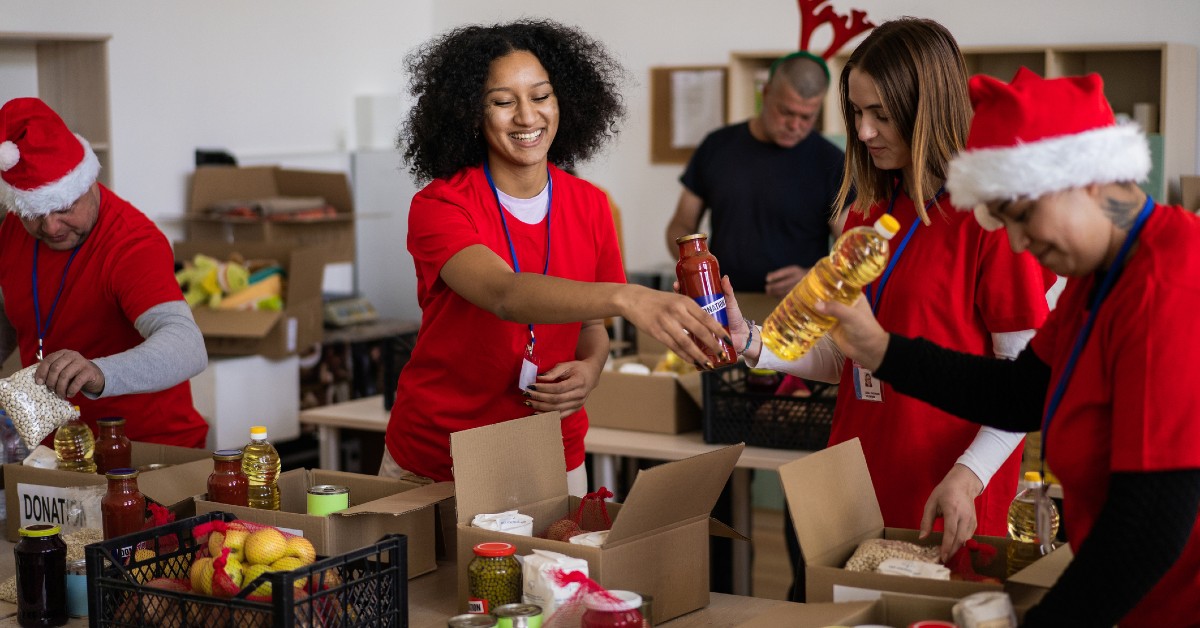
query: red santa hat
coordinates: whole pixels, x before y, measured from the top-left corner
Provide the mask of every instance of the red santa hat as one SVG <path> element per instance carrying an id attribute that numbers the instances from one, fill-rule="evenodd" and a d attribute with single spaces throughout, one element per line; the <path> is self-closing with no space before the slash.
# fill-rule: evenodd
<path id="1" fill-rule="evenodd" d="M 999 228 L 1002 224 L 987 212 L 986 202 L 1038 196 L 1090 184 L 1144 180 L 1152 164 L 1146 139 L 1135 123 L 1118 124 L 1103 91 L 1103 81 L 1098 74 L 1046 80 L 1022 66 L 1010 84 L 982 75 L 973 76 L 969 84 L 974 113 L 965 150 L 950 162 L 946 184 L 953 206 L 973 209 L 978 222 L 987 230 Z"/>
<path id="2" fill-rule="evenodd" d="M 97 179 L 100 166 L 97 158 L 87 141 L 70 131 L 62 119 L 39 98 L 18 98 L 8 101 L 0 110 L 0 203 L 27 219 L 45 215 L 68 207 L 83 195 Z"/>

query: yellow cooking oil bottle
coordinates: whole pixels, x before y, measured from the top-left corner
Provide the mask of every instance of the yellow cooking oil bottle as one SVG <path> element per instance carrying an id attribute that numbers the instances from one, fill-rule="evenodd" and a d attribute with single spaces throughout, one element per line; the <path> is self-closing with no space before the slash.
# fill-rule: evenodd
<path id="1" fill-rule="evenodd" d="M 836 323 L 836 319 L 818 314 L 813 307 L 819 301 L 837 301 L 850 305 L 860 296 L 863 288 L 881 275 L 886 266 L 889 254 L 889 241 L 899 230 L 899 222 L 889 214 L 884 214 L 871 226 L 861 226 L 847 230 L 835 242 L 830 255 L 821 259 L 770 314 L 763 326 L 762 339 L 764 344 L 780 358 L 790 361 L 800 358 Z"/>
<path id="2" fill-rule="evenodd" d="M 1037 471 L 1027 471 L 1024 476 L 1020 489 L 1009 507 L 1007 524 L 1010 541 L 1007 550 L 1007 574 L 1010 576 L 1043 556 L 1044 552 L 1038 533 L 1037 518 L 1037 509 L 1038 493 L 1043 490 L 1041 476 Z M 1051 541 L 1058 536 L 1060 518 L 1056 505 L 1046 497 L 1050 511 L 1050 528 L 1048 534 Z"/>
<path id="3" fill-rule="evenodd" d="M 250 442 L 243 447 L 242 470 L 249 480 L 248 501 L 250 507 L 269 510 L 280 510 L 280 494 L 277 482 L 281 469 L 281 460 L 278 452 L 271 443 L 267 441 L 267 428 L 263 426 L 253 426 L 250 430 Z"/>
<path id="4" fill-rule="evenodd" d="M 97 473 L 97 467 L 94 461 L 95 437 L 88 425 L 81 419 L 78 406 L 74 406 L 75 417 L 59 427 L 55 433 L 54 440 L 54 445 L 58 469 L 87 473 Z"/>

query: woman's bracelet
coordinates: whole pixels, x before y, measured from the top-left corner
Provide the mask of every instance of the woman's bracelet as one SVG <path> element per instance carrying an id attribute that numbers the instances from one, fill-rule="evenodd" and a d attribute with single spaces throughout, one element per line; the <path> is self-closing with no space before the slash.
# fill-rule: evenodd
<path id="1" fill-rule="evenodd" d="M 746 343 L 739 353 L 744 354 L 750 347 L 752 343 L 753 336 L 756 325 L 755 321 L 751 320 L 746 321 L 748 332 Z"/>

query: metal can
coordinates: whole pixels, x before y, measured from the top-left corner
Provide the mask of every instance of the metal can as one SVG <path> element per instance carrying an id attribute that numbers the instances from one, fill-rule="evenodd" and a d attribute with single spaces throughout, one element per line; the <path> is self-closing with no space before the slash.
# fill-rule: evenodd
<path id="1" fill-rule="evenodd" d="M 496 618 L 489 614 L 462 614 L 450 618 L 448 622 L 448 628 L 496 628 L 497 624 Z"/>
<path id="2" fill-rule="evenodd" d="M 307 490 L 307 514 L 317 516 L 327 515 L 348 508 L 349 500 L 349 491 L 347 487 L 334 485 L 316 485 Z"/>
<path id="3" fill-rule="evenodd" d="M 543 616 L 541 607 L 533 604 L 521 603 L 501 605 L 494 610 L 497 618 L 497 628 L 541 628 Z"/>

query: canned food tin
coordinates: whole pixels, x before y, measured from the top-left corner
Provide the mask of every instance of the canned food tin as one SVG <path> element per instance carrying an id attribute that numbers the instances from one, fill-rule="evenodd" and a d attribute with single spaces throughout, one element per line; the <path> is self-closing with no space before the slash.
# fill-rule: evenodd
<path id="1" fill-rule="evenodd" d="M 533 604 L 515 603 L 500 606 L 495 609 L 495 614 L 497 618 L 497 628 L 541 628 L 543 616 L 541 607 Z"/>
<path id="2" fill-rule="evenodd" d="M 327 515 L 348 508 L 348 488 L 344 486 L 328 485 L 316 485 L 307 490 L 307 514 L 317 516 Z"/>
<path id="3" fill-rule="evenodd" d="M 462 614 L 450 618 L 448 622 L 448 628 L 496 628 L 497 624 L 496 618 L 489 614 Z"/>

